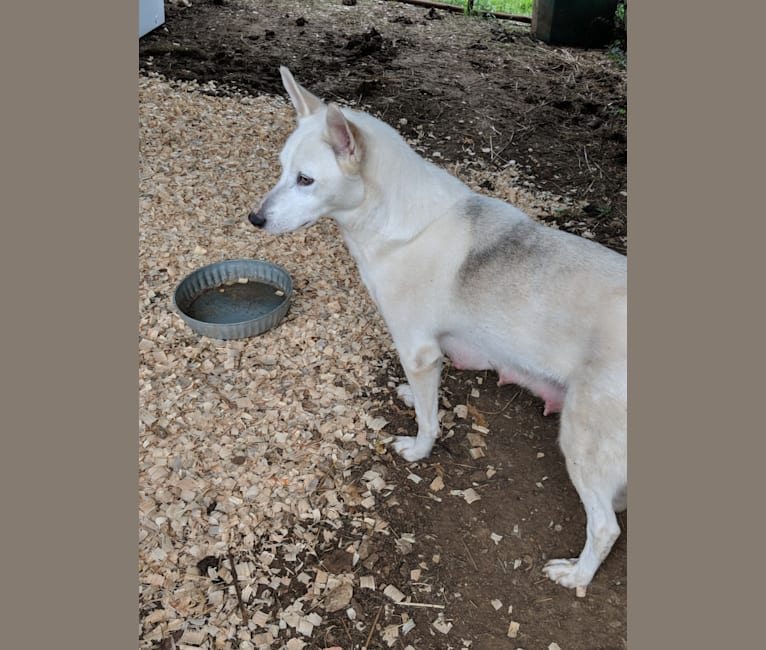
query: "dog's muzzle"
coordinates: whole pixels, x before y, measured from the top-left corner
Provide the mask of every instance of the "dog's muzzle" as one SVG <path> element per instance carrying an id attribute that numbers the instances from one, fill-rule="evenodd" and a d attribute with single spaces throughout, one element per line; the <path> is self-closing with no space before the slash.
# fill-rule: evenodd
<path id="1" fill-rule="evenodd" d="M 260 210 L 258 211 L 251 211 L 248 217 L 249 220 L 252 225 L 259 228 L 263 228 L 266 223 L 266 218 L 262 215 Z"/>

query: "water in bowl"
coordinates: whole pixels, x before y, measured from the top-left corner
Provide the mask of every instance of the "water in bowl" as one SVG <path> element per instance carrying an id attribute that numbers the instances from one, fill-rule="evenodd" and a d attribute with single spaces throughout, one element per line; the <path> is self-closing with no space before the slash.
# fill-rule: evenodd
<path id="1" fill-rule="evenodd" d="M 271 285 L 256 281 L 249 281 L 245 283 L 239 282 L 211 288 L 206 290 L 193 300 L 185 311 L 188 315 L 197 320 L 212 323 L 228 324 L 248 321 L 264 316 L 278 307 L 285 299 L 284 293 L 279 289 Z"/>

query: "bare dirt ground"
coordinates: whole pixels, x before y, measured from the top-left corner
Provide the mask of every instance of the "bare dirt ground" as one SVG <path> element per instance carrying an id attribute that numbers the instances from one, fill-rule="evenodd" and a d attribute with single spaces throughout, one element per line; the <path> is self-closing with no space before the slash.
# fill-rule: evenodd
<path id="1" fill-rule="evenodd" d="M 277 66 L 287 64 L 301 83 L 322 97 L 351 104 L 377 114 L 414 142 L 423 155 L 475 181 L 483 192 L 493 195 L 509 177 L 529 196 L 541 197 L 535 218 L 601 242 L 621 252 L 627 251 L 626 72 L 602 51 L 582 51 L 548 46 L 529 38 L 528 26 L 430 11 L 394 2 L 362 1 L 347 7 L 339 1 L 196 1 L 189 7 L 168 5 L 166 25 L 140 40 L 140 68 L 172 80 L 210 82 L 201 91 L 213 96 L 284 95 Z M 515 386 L 496 387 L 493 373 L 458 371 L 446 367 L 442 387 L 443 429 L 449 432 L 428 460 L 410 466 L 377 443 L 355 449 L 353 462 L 342 477 L 346 489 L 365 487 L 374 476 L 397 488 L 377 490 L 374 517 L 387 523 L 386 535 L 363 535 L 353 516 L 334 522 L 333 536 L 312 548 L 312 557 L 302 559 L 313 575 L 354 575 L 353 597 L 338 610 L 322 609 L 322 625 L 309 636 L 288 630 L 268 647 L 309 648 L 495 648 L 585 650 L 616 650 L 627 647 L 627 515 L 618 516 L 623 533 L 583 598 L 550 582 L 540 571 L 548 557 L 577 557 L 584 540 L 585 516 L 557 448 L 557 416 L 542 417 L 542 402 Z M 386 418 L 385 434 L 415 433 L 413 413 L 396 401 L 394 387 L 403 377 L 391 346 L 380 358 L 363 358 L 374 376 L 369 386 L 347 387 L 348 393 L 368 402 L 370 416 Z M 209 588 L 223 584 L 232 600 L 243 601 L 224 569 L 231 560 L 259 562 L 263 549 L 249 542 L 205 552 L 190 567 Z M 172 597 L 142 600 L 142 647 L 166 650 L 183 643 L 183 629 L 157 630 Z M 240 635 L 228 641 L 208 639 L 198 646 L 185 639 L 186 647 L 260 647 L 253 612 L 235 608 L 231 616 Z M 307 594 L 305 580 L 286 580 L 269 595 L 273 615 Z M 387 584 L 407 585 L 412 600 L 435 607 L 395 606 L 381 588 Z M 174 430 L 147 424 L 146 445 L 165 440 Z M 244 451 L 228 468 L 235 473 L 252 461 Z M 362 576 L 376 576 L 377 589 L 358 588 Z M 225 508 L 221 498 L 209 500 L 208 517 Z M 451 491 L 471 489 L 481 498 L 474 503 Z M 313 285 L 298 281 L 295 288 L 308 298 Z M 162 584 L 161 553 L 153 577 Z M 515 638 L 507 636 L 512 621 L 519 624 Z M 363 509 L 348 499 L 348 513 Z M 458 404 L 467 410 L 455 416 Z"/>

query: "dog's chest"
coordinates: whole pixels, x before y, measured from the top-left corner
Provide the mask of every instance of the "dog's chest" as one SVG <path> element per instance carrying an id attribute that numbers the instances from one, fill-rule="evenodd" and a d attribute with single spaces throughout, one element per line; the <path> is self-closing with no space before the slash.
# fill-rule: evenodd
<path id="1" fill-rule="evenodd" d="M 362 245 L 344 233 L 346 244 L 355 261 L 361 279 L 371 297 L 389 325 L 402 319 L 412 322 L 416 321 L 424 324 L 438 314 L 449 299 L 450 285 L 455 270 L 444 263 L 444 257 L 435 256 L 429 241 L 424 239 L 406 243 L 393 242 L 386 245 Z"/>

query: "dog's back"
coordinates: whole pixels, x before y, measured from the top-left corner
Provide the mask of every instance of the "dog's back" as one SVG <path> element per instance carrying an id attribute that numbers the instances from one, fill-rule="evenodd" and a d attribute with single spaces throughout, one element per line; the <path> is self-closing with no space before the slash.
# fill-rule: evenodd
<path id="1" fill-rule="evenodd" d="M 440 305 L 428 304 L 439 311 L 440 332 L 447 354 L 461 366 L 512 372 L 513 368 L 565 385 L 598 336 L 601 320 L 614 319 L 626 300 L 627 263 L 625 257 L 591 241 L 539 224 L 514 207 L 501 201 L 472 193 L 456 203 L 447 214 L 439 215 L 423 236 L 434 242 L 429 247 L 418 242 L 417 257 L 432 256 L 431 260 L 418 259 L 418 268 L 432 266 L 431 282 L 444 297 Z"/>

